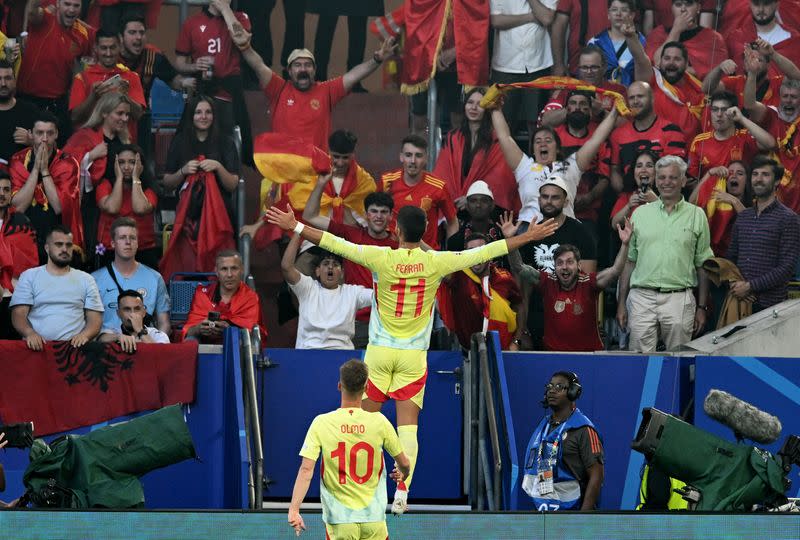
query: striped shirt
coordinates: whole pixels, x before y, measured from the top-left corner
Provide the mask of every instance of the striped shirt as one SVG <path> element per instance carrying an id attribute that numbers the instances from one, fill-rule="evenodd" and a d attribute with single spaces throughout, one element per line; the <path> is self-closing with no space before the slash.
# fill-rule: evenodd
<path id="1" fill-rule="evenodd" d="M 738 216 L 733 227 L 731 243 L 727 254 L 729 259 L 737 264 L 745 280 L 749 281 L 757 303 L 762 309 L 779 303 L 788 298 L 788 283 L 794 274 L 800 252 L 800 222 L 794 212 L 775 199 L 758 214 L 755 207 L 744 209 Z"/>

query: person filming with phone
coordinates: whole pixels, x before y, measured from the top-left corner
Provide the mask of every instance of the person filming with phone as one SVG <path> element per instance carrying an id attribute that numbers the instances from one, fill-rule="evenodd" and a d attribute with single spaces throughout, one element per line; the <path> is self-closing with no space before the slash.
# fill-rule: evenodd
<path id="1" fill-rule="evenodd" d="M 115 328 L 104 327 L 98 339 L 103 342 L 119 342 L 124 352 L 131 353 L 136 351 L 138 342 L 166 344 L 170 343 L 169 336 L 157 328 L 145 325 L 145 318 L 147 314 L 142 294 L 134 290 L 124 290 L 119 295 L 117 301 L 117 314 L 121 323 Z"/>
<path id="2" fill-rule="evenodd" d="M 262 315 L 259 296 L 243 282 L 243 268 L 241 256 L 236 250 L 222 250 L 217 254 L 215 268 L 217 279 L 216 283 L 198 286 L 195 291 L 190 311 L 182 333 L 183 339 L 194 339 L 204 343 L 221 343 L 224 332 L 230 326 L 251 329 L 256 325 L 260 327 L 262 343 L 266 340 L 265 328 L 262 321 Z"/>

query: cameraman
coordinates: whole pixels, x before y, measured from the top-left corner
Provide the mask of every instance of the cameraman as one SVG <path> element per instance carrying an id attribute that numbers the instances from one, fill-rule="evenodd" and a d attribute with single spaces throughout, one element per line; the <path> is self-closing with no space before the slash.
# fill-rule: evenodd
<path id="1" fill-rule="evenodd" d="M 100 342 L 119 342 L 123 350 L 128 353 L 136 352 L 137 342 L 170 344 L 167 334 L 154 327 L 144 325 L 144 319 L 147 314 L 142 294 L 134 290 L 125 290 L 119 294 L 117 301 L 117 314 L 121 323 L 118 328 L 103 328 L 99 338 Z"/>

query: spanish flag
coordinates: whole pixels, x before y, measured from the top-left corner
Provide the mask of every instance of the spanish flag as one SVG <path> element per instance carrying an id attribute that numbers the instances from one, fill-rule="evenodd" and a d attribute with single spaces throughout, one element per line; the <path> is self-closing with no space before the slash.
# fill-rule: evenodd
<path id="1" fill-rule="evenodd" d="M 726 177 L 711 176 L 700 185 L 698 192 L 697 206 L 704 209 L 709 223 L 712 249 L 717 256 L 724 257 L 730 242 L 733 223 L 737 214 L 733 206 L 728 203 L 715 201 L 714 194 L 715 189 L 725 193 L 727 186 Z"/>
<path id="2" fill-rule="evenodd" d="M 491 86 L 480 102 L 480 106 L 484 108 L 495 108 L 501 97 L 505 95 L 510 89 L 521 88 L 558 89 L 592 92 L 599 96 L 606 96 L 614 100 L 615 106 L 621 116 L 631 117 L 631 112 L 628 108 L 624 98 L 620 93 L 588 84 L 584 81 L 575 78 L 559 76 L 546 76 L 527 82 L 504 84 L 496 84 Z"/>

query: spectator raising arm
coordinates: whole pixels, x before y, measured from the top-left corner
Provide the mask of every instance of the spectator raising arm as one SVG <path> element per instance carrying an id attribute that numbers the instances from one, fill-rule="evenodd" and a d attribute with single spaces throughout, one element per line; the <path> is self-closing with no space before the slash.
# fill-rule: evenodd
<path id="1" fill-rule="evenodd" d="M 305 222 L 319 229 L 327 231 L 331 221 L 329 217 L 320 215 L 321 199 L 323 191 L 332 178 L 332 174 L 320 175 L 314 188 L 310 194 L 305 206 L 302 217 Z"/>
<path id="2" fill-rule="evenodd" d="M 516 170 L 524 154 L 513 137 L 508 124 L 502 111 L 502 105 L 491 110 L 491 120 L 502 152 L 507 164 L 513 172 Z"/>
<path id="3" fill-rule="evenodd" d="M 627 260 L 629 242 L 633 229 L 633 224 L 626 218 L 624 228 L 617 224 L 617 229 L 622 245 L 618 253 L 612 266 L 597 273 L 596 278 L 596 284 L 599 289 L 604 289 L 610 285 L 623 271 Z"/>
<path id="4" fill-rule="evenodd" d="M 576 153 L 576 162 L 581 173 L 591 168 L 592 162 L 597 154 L 601 146 L 609 136 L 614 129 L 618 116 L 617 107 L 613 107 L 596 129 L 592 135 Z"/>
<path id="5" fill-rule="evenodd" d="M 287 246 L 281 261 L 281 268 L 284 279 L 291 285 L 297 284 L 300 280 L 302 276 L 295 266 L 296 257 L 302 240 L 301 234 L 294 234 L 292 238 Z"/>
<path id="6" fill-rule="evenodd" d="M 397 45 L 394 38 L 390 38 L 383 42 L 378 50 L 374 52 L 372 58 L 360 64 L 355 66 L 344 74 L 343 79 L 343 84 L 346 91 L 350 91 L 353 87 L 375 71 L 383 62 L 394 54 Z"/>
<path id="7" fill-rule="evenodd" d="M 730 107 L 727 112 L 728 116 L 743 126 L 752 136 L 756 141 L 759 149 L 765 151 L 771 151 L 777 149 L 777 141 L 775 137 L 757 124 L 744 116 L 738 107 Z"/>

